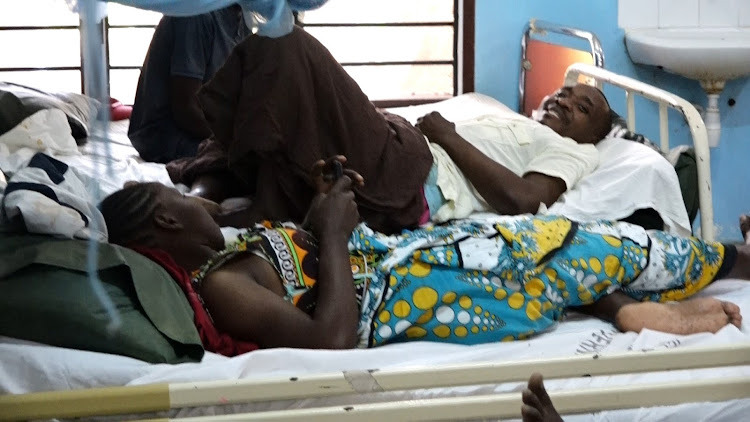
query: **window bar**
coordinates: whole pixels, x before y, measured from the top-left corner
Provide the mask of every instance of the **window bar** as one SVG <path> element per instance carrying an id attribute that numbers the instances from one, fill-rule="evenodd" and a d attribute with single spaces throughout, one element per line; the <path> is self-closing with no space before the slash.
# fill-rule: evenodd
<path id="1" fill-rule="evenodd" d="M 107 95 L 111 97 L 111 71 L 112 69 L 110 61 L 110 53 L 109 32 L 110 28 L 109 21 L 109 17 L 105 16 L 103 23 L 103 35 L 105 58 L 105 65 L 108 77 L 107 80 Z"/>
<path id="2" fill-rule="evenodd" d="M 460 37 L 459 36 L 460 23 L 459 20 L 459 11 L 461 0 L 454 0 L 453 3 L 453 53 L 453 97 L 459 94 L 459 77 L 461 73 L 459 70 L 460 63 L 458 54 L 459 50 L 458 46 Z"/>
<path id="3" fill-rule="evenodd" d="M 627 126 L 629 131 L 635 132 L 636 128 L 635 103 L 634 105 L 635 96 L 631 89 L 627 89 L 626 92 L 627 119 Z"/>
<path id="4" fill-rule="evenodd" d="M 660 142 L 661 150 L 666 152 L 669 151 L 669 147 L 670 143 L 669 138 L 669 133 L 668 110 L 666 103 L 659 103 L 660 129 Z"/>

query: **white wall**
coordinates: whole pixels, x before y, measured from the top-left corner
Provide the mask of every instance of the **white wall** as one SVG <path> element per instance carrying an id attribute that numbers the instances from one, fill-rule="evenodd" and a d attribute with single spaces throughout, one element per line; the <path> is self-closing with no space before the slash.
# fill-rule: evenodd
<path id="1" fill-rule="evenodd" d="M 638 28 L 700 27 L 750 27 L 750 0 L 618 0 L 618 23 L 620 27 L 629 29 Z"/>

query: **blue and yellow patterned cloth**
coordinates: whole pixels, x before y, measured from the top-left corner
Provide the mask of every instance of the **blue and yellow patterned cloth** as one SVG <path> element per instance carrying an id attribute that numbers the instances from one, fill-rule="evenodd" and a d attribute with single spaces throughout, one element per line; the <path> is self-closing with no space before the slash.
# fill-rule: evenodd
<path id="1" fill-rule="evenodd" d="M 639 227 L 625 223 L 576 224 L 562 217 L 500 216 L 489 215 L 480 219 L 455 221 L 448 225 L 431 226 L 393 236 L 376 233 L 363 224 L 355 229 L 349 241 L 350 262 L 360 308 L 359 347 L 370 347 L 405 341 L 431 341 L 472 344 L 523 339 L 552 328 L 567 308 L 590 304 L 618 289 L 638 300 L 669 301 L 687 298 L 712 282 L 723 268 L 725 248 L 721 244 L 704 242 L 694 238 L 678 238 L 659 232 L 648 232 Z M 315 306 L 314 291 L 317 280 L 317 242 L 310 234 L 291 226 L 265 224 L 240 235 L 237 241 L 194 274 L 194 282 L 199 284 L 204 276 L 237 253 L 252 252 L 267 259 L 277 270 L 287 291 L 286 299 L 293 305 L 311 314 Z"/>
<path id="2" fill-rule="evenodd" d="M 377 270 L 382 285 L 372 284 L 372 296 L 384 297 L 374 310 L 364 306 L 360 323 L 361 345 L 371 347 L 389 343 L 418 340 L 471 344 L 522 339 L 549 329 L 561 318 L 565 308 L 589 304 L 618 289 L 639 300 L 676 300 L 688 297 L 712 282 L 722 266 L 724 249 L 721 244 L 705 243 L 696 239 L 677 238 L 658 232 L 648 233 L 640 227 L 622 223 L 607 223 L 578 225 L 559 217 L 496 217 L 478 221 L 464 220 L 445 227 L 434 227 L 405 233 L 399 236 L 382 236 L 361 225 L 353 234 L 350 244 L 353 251 L 380 255 Z"/>

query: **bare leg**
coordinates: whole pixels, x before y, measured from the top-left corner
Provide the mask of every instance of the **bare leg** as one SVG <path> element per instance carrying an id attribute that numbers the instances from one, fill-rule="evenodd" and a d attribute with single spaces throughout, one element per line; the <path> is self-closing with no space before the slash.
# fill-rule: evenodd
<path id="1" fill-rule="evenodd" d="M 713 298 L 696 298 L 677 303 L 639 302 L 620 292 L 615 292 L 590 305 L 577 308 L 581 312 L 612 322 L 619 329 L 625 332 L 630 331 L 639 332 L 645 328 L 668 333 L 685 335 L 703 332 L 715 333 L 728 324 L 733 324 L 739 327 L 742 320 L 739 307 L 733 303 L 721 301 Z"/>
<path id="2" fill-rule="evenodd" d="M 542 375 L 538 373 L 533 373 L 529 380 L 527 387 L 522 393 L 522 399 L 523 403 L 521 411 L 522 415 L 523 422 L 564 422 L 556 410 L 544 387 Z"/>
<path id="3" fill-rule="evenodd" d="M 705 332 L 715 333 L 728 324 L 740 327 L 742 319 L 739 307 L 733 303 L 721 301 L 714 298 L 697 298 L 681 302 L 668 304 L 651 302 L 637 302 L 621 306 L 615 317 L 615 324 L 620 330 L 639 332 L 645 328 L 663 332 L 684 335 Z"/>

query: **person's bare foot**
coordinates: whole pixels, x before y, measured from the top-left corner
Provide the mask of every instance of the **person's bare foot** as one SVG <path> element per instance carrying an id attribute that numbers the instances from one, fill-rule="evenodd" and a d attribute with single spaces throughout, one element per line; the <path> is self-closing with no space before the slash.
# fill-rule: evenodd
<path id="1" fill-rule="evenodd" d="M 740 229 L 743 235 L 746 244 L 750 245 L 750 215 L 743 215 L 741 216 L 740 217 Z"/>
<path id="2" fill-rule="evenodd" d="M 619 311 L 615 318 L 616 325 L 620 330 L 639 332 L 645 328 L 668 333 L 684 335 L 705 332 L 715 333 L 728 324 L 732 324 L 741 327 L 742 318 L 739 307 L 731 302 L 727 302 L 712 298 L 696 298 L 680 302 L 667 304 L 651 302 L 641 302 L 624 305 Z"/>
<path id="3" fill-rule="evenodd" d="M 564 422 L 558 413 L 553 404 L 544 386 L 542 374 L 537 373 L 533 373 L 528 382 L 527 388 L 522 391 L 522 399 L 523 403 L 521 411 L 523 422 Z"/>

